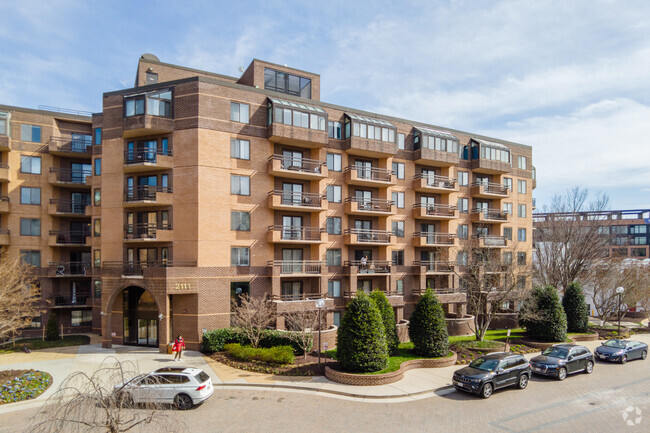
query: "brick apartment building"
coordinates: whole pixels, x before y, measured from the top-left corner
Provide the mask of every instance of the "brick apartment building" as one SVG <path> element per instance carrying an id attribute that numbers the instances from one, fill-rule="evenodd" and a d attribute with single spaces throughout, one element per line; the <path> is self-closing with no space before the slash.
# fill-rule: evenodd
<path id="1" fill-rule="evenodd" d="M 45 325 L 47 314 L 55 313 L 68 330 L 101 332 L 103 345 L 138 344 L 163 347 L 176 334 L 183 334 L 190 349 L 198 348 L 202 330 L 230 326 L 230 300 L 238 293 L 272 297 L 277 307 L 277 328 L 285 329 L 285 314 L 315 308 L 314 299 L 325 298 L 326 323 L 337 324 L 348 301 L 359 291 L 382 290 L 389 296 L 398 320 L 407 319 L 427 285 L 435 289 L 451 320 L 467 320 L 459 268 L 466 259 L 463 239 L 475 238 L 478 246 L 498 253 L 518 254 L 519 263 L 532 260 L 532 191 L 535 181 L 531 147 L 467 133 L 321 102 L 319 75 L 256 60 L 238 78 L 162 63 L 153 55 L 141 56 L 134 88 L 103 94 L 103 111 L 91 117 L 0 106 L 1 195 L 0 242 L 12 258 L 21 254 L 37 268 L 44 296 L 56 299 L 48 313 L 34 323 L 33 333 Z"/>

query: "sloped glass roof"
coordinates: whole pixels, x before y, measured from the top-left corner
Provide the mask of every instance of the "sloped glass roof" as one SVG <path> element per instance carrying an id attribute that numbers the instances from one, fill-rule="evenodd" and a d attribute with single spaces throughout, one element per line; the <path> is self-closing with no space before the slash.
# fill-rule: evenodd
<path id="1" fill-rule="evenodd" d="M 506 146 L 502 144 L 486 140 L 473 138 L 472 140 L 473 140 L 479 143 L 479 144 L 499 149 L 510 151 L 510 149 Z"/>
<path id="2" fill-rule="evenodd" d="M 366 123 L 372 124 L 394 128 L 394 125 L 387 121 L 371 118 L 354 114 L 347 113 L 345 114 L 353 120 L 354 120 Z"/>
<path id="3" fill-rule="evenodd" d="M 442 138 L 450 139 L 452 140 L 459 141 L 459 138 L 454 135 L 450 133 L 438 130 L 416 126 L 414 128 L 424 134 Z"/>
<path id="4" fill-rule="evenodd" d="M 321 108 L 304 104 L 291 101 L 284 100 L 276 98 L 269 97 L 269 99 L 273 104 L 275 106 L 282 106 L 286 108 L 297 109 L 322 114 L 326 114 L 325 110 L 321 109 Z"/>

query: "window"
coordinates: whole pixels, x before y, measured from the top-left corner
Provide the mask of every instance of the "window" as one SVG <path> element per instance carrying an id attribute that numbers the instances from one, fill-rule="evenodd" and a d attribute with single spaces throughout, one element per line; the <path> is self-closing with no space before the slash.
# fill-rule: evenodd
<path id="1" fill-rule="evenodd" d="M 341 281 L 339 280 L 329 280 L 328 283 L 328 296 L 331 297 L 340 297 L 341 295 Z"/>
<path id="2" fill-rule="evenodd" d="M 101 235 L 101 220 L 99 219 L 95 219 L 93 223 L 93 236 L 96 237 L 100 237 Z"/>
<path id="3" fill-rule="evenodd" d="M 41 189 L 33 187 L 21 187 L 21 204 L 37 205 L 41 205 Z"/>
<path id="4" fill-rule="evenodd" d="M 341 139 L 341 124 L 340 122 L 328 121 L 328 137 L 331 138 L 337 139 Z"/>
<path id="5" fill-rule="evenodd" d="M 231 138 L 231 157 L 239 159 L 248 160 L 250 159 L 250 144 L 249 140 L 243 140 L 239 139 Z"/>
<path id="6" fill-rule="evenodd" d="M 137 115 L 143 115 L 145 110 L 145 101 L 143 96 L 139 96 L 131 98 L 125 100 L 125 117 L 129 117 Z"/>
<path id="7" fill-rule="evenodd" d="M 458 178 L 459 186 L 468 186 L 469 184 L 469 173 L 467 172 L 459 171 L 458 174 Z"/>
<path id="8" fill-rule="evenodd" d="M 41 263 L 41 252 L 39 251 L 21 250 L 20 253 L 22 258 L 24 262 L 32 266 L 36 267 L 40 267 Z"/>
<path id="9" fill-rule="evenodd" d="M 146 72 L 145 76 L 146 84 L 147 85 L 153 84 L 157 84 L 158 82 L 158 74 L 156 73 L 150 72 Z"/>
<path id="10" fill-rule="evenodd" d="M 102 285 L 102 281 L 100 280 L 95 280 L 94 283 L 94 298 L 99 299 L 101 298 Z"/>
<path id="11" fill-rule="evenodd" d="M 526 181 L 524 180 L 518 180 L 518 193 L 521 194 L 526 194 L 527 187 L 526 185 Z"/>
<path id="12" fill-rule="evenodd" d="M 249 123 L 249 105 L 235 102 L 231 102 L 231 121 L 239 122 L 244 123 Z"/>
<path id="13" fill-rule="evenodd" d="M 398 251 L 392 251 L 392 264 L 398 266 L 403 266 L 404 264 L 404 253 L 403 249 Z"/>
<path id="14" fill-rule="evenodd" d="M 399 151 L 400 150 L 404 150 L 405 148 L 405 134 L 400 134 L 402 133 L 398 134 L 398 139 L 397 143 Z"/>
<path id="15" fill-rule="evenodd" d="M 457 230 L 458 238 L 462 240 L 464 240 L 468 239 L 468 225 L 462 224 L 463 225 L 459 225 Z"/>
<path id="16" fill-rule="evenodd" d="M 504 177 L 504 186 L 510 191 L 512 191 L 512 178 L 510 178 Z"/>
<path id="17" fill-rule="evenodd" d="M 485 159 L 503 162 L 504 163 L 509 164 L 511 163 L 510 156 L 510 152 L 507 148 L 503 147 L 488 146 L 484 144 L 480 146 L 480 158 Z M 477 146 L 474 142 L 472 145 L 472 159 L 478 159 L 478 151 Z"/>
<path id="18" fill-rule="evenodd" d="M 100 145 L 102 144 L 102 128 L 95 128 L 94 131 L 94 144 L 99 146 Z"/>
<path id="19" fill-rule="evenodd" d="M 21 155 L 21 172 L 24 173 L 37 174 L 41 174 L 41 157 L 38 157 Z"/>
<path id="20" fill-rule="evenodd" d="M 519 228 L 518 231 L 518 241 L 525 242 L 526 240 L 526 229 L 524 228 Z"/>
<path id="21" fill-rule="evenodd" d="M 41 328 L 42 326 L 42 320 L 40 314 L 39 316 L 32 318 L 32 320 L 30 324 L 30 328 Z"/>
<path id="22" fill-rule="evenodd" d="M 524 204 L 519 204 L 518 207 L 518 217 L 523 218 L 527 217 L 526 216 L 526 205 Z"/>
<path id="23" fill-rule="evenodd" d="M 71 310 L 71 326 L 73 327 L 88 326 L 92 326 L 92 310 Z"/>
<path id="24" fill-rule="evenodd" d="M 250 266 L 249 248 L 244 247 L 231 247 L 231 266 Z"/>
<path id="25" fill-rule="evenodd" d="M 524 290 L 526 287 L 526 277 L 524 276 L 519 276 L 517 279 L 517 286 L 519 290 Z"/>
<path id="26" fill-rule="evenodd" d="M 96 176 L 100 176 L 101 174 L 101 158 L 96 158 L 94 161 L 94 175 Z"/>
<path id="27" fill-rule="evenodd" d="M 396 280 L 396 290 L 398 294 L 403 294 L 404 290 L 404 281 L 403 279 L 400 279 Z"/>
<path id="28" fill-rule="evenodd" d="M 392 192 L 392 200 L 398 209 L 399 208 L 404 208 L 405 206 L 405 196 L 404 192 Z"/>
<path id="29" fill-rule="evenodd" d="M 332 324 L 335 326 L 339 327 L 340 326 L 341 318 L 341 312 L 337 311 L 336 311 L 334 312 L 333 313 L 332 320 L 333 320 Z"/>
<path id="30" fill-rule="evenodd" d="M 524 156 L 518 156 L 518 168 L 523 170 L 527 169 L 527 158 Z"/>
<path id="31" fill-rule="evenodd" d="M 231 194 L 238 195 L 242 195 L 246 196 L 250 195 L 250 178 L 247 176 L 231 175 Z"/>
<path id="32" fill-rule="evenodd" d="M 512 228 L 508 227 L 504 227 L 503 230 L 503 235 L 506 240 L 512 240 Z"/>
<path id="33" fill-rule="evenodd" d="M 20 220 L 20 236 L 40 236 L 41 234 L 40 219 L 22 218 Z"/>
<path id="34" fill-rule="evenodd" d="M 326 221 L 326 230 L 328 234 L 332 234 L 339 235 L 342 233 L 341 218 L 339 217 L 328 217 Z"/>
<path id="35" fill-rule="evenodd" d="M 404 237 L 404 221 L 392 221 L 392 232 L 394 236 L 399 237 Z"/>
<path id="36" fill-rule="evenodd" d="M 512 215 L 512 203 L 505 203 L 504 201 L 503 206 L 503 212 L 508 214 L 511 215 Z"/>
<path id="37" fill-rule="evenodd" d="M 342 158 L 341 154 L 329 153 L 327 155 L 327 166 L 328 170 L 333 171 L 339 171 L 339 173 L 342 169 Z"/>
<path id="38" fill-rule="evenodd" d="M 241 211 L 231 211 L 231 230 L 238 231 L 250 231 L 250 213 Z"/>
<path id="39" fill-rule="evenodd" d="M 326 119 L 324 110 L 306 106 L 299 104 L 294 104 L 291 106 L 276 106 L 269 104 L 268 108 L 269 116 L 269 125 L 273 122 L 278 124 L 291 125 L 298 127 L 324 131 L 326 130 Z M 293 106 L 298 106 L 307 111 L 300 111 L 292 109 Z M 313 110 L 323 114 L 313 114 L 315 113 L 305 112 Z"/>
<path id="40" fill-rule="evenodd" d="M 6 113 L 0 112 L 0 135 L 9 135 L 8 132 L 8 114 Z"/>
<path id="41" fill-rule="evenodd" d="M 520 265 L 526 265 L 526 252 L 517 252 L 517 264 Z"/>
<path id="42" fill-rule="evenodd" d="M 33 125 L 26 125 L 22 124 L 21 127 L 21 140 L 24 141 L 39 143 L 41 142 L 41 127 Z"/>
<path id="43" fill-rule="evenodd" d="M 508 251 L 503 253 L 503 264 L 508 265 L 512 264 L 512 252 Z"/>
<path id="44" fill-rule="evenodd" d="M 301 97 L 311 99 L 311 79 L 280 71 L 268 68 L 265 68 L 264 73 L 264 88 L 270 90 Z"/>
<path id="45" fill-rule="evenodd" d="M 361 123 L 355 120 L 352 127 L 352 135 L 358 137 L 394 143 L 395 141 L 395 130 L 393 129 L 377 126 L 371 124 Z M 348 137 L 347 130 L 349 123 L 346 123 L 346 138 Z M 386 122 L 376 120 L 375 122 L 381 122 L 381 124 L 386 125 Z M 364 120 L 374 121 L 370 119 L 366 119 Z"/>
<path id="46" fill-rule="evenodd" d="M 329 202 L 334 203 L 341 203 L 341 186 L 339 185 L 328 185 L 326 190 L 328 203 Z"/>
<path id="47" fill-rule="evenodd" d="M 94 250 L 93 253 L 93 266 L 97 268 L 101 267 L 101 250 Z"/>
<path id="48" fill-rule="evenodd" d="M 405 171 L 404 173 L 405 167 L 405 163 L 393 162 L 392 165 L 392 169 L 398 180 L 399 179 L 404 179 L 405 177 Z"/>
<path id="49" fill-rule="evenodd" d="M 467 213 L 468 211 L 468 199 L 466 198 L 459 198 L 458 201 L 458 206 L 459 212 L 463 213 Z"/>
<path id="50" fill-rule="evenodd" d="M 468 253 L 465 251 L 461 251 L 457 253 L 456 261 L 458 265 L 467 265 L 468 261 Z"/>
<path id="51" fill-rule="evenodd" d="M 328 249 L 326 252 L 326 262 L 327 266 L 341 266 L 341 250 L 339 249 Z"/>
<path id="52" fill-rule="evenodd" d="M 96 188 L 94 191 L 94 206 L 100 206 L 101 204 L 101 190 L 100 188 Z"/>
<path id="53" fill-rule="evenodd" d="M 165 90 L 160 92 L 150 93 L 146 95 L 146 110 L 148 115 L 158 116 L 165 117 L 171 117 L 171 99 L 172 95 L 170 90 Z"/>

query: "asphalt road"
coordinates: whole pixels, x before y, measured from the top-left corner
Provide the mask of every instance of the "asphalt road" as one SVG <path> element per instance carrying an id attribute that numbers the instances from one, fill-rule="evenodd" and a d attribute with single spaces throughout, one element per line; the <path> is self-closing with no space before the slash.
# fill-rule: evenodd
<path id="1" fill-rule="evenodd" d="M 570 376 L 563 382 L 548 378 L 534 376 L 526 390 L 512 388 L 497 391 L 487 400 L 449 389 L 431 398 L 399 403 L 369 403 L 307 394 L 256 390 L 219 390 L 204 404 L 186 412 L 168 411 L 180 425 L 185 425 L 188 432 L 329 432 L 517 432 L 646 432 L 650 431 L 650 360 L 629 362 L 624 365 L 597 362 L 592 375 L 578 374 Z M 36 414 L 36 410 L 22 410 L 0 416 L 0 432 L 26 432 L 31 418 Z M 630 407 L 626 419 L 633 425 L 628 425 L 623 412 Z M 144 429 L 136 431 L 156 431 Z"/>

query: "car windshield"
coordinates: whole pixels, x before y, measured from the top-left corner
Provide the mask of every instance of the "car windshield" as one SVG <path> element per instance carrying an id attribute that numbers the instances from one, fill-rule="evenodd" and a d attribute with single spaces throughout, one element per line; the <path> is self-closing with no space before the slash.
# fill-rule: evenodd
<path id="1" fill-rule="evenodd" d="M 626 347 L 626 343 L 625 341 L 612 339 L 613 340 L 609 340 L 603 344 L 603 346 L 612 348 L 621 349 L 625 349 Z"/>
<path id="2" fill-rule="evenodd" d="M 470 367 L 486 371 L 494 371 L 497 367 L 499 363 L 498 359 L 490 359 L 480 358 L 468 364 Z"/>
<path id="3" fill-rule="evenodd" d="M 554 347 L 550 347 L 548 348 L 541 353 L 544 355 L 550 357 L 558 358 L 562 359 L 566 359 L 568 355 L 568 350 L 563 348 Z"/>
<path id="4" fill-rule="evenodd" d="M 202 383 L 209 380 L 210 378 L 208 374 L 202 371 L 193 377 L 199 382 L 197 383 Z"/>

